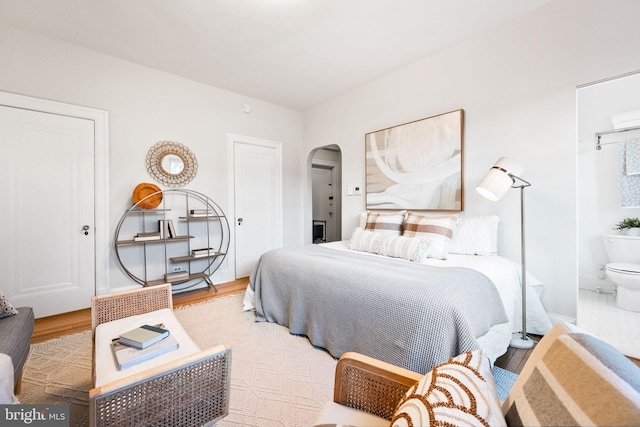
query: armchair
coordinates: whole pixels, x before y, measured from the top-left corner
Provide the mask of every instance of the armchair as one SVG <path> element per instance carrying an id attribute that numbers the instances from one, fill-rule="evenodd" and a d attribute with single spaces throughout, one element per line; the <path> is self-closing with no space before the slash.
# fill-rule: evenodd
<path id="1" fill-rule="evenodd" d="M 334 401 L 325 404 L 315 424 L 388 426 L 393 417 L 396 425 L 422 425 L 456 419 L 470 414 L 476 417 L 469 425 L 543 426 L 547 425 L 640 426 L 640 368 L 608 344 L 566 323 L 559 323 L 553 327 L 534 348 L 505 401 L 498 401 L 490 365 L 487 358 L 481 358 L 479 363 L 468 363 L 470 369 L 457 378 L 450 375 L 448 369 L 460 369 L 464 357 L 459 356 L 423 375 L 419 374 L 355 353 L 345 353 L 338 362 L 335 377 Z M 411 396 L 404 394 L 411 389 Z M 466 358 L 473 361 L 473 355 Z"/>

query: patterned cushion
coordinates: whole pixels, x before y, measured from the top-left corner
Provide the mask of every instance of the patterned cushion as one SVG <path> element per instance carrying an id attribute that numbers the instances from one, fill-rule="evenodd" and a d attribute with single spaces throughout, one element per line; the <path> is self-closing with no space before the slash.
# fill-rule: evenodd
<path id="1" fill-rule="evenodd" d="M 350 240 L 349 247 L 351 250 L 368 252 L 371 253 L 380 253 L 382 242 L 385 236 L 384 233 L 373 232 L 371 231 L 366 231 L 358 227 L 354 231 Z"/>
<path id="2" fill-rule="evenodd" d="M 421 262 L 427 259 L 432 243 L 432 239 L 417 238 L 413 238 L 401 236 L 386 236 L 381 242 L 378 253 L 381 255 L 398 258 L 402 258 L 410 261 Z"/>
<path id="3" fill-rule="evenodd" d="M 541 358 L 537 360 L 533 370 L 521 387 L 510 398 L 510 405 L 505 405 L 505 415 L 509 426 L 560 426 L 564 425 L 579 426 L 640 426 L 640 369 L 610 345 L 591 335 L 580 333 L 563 334 L 555 340 Z"/>
<path id="4" fill-rule="evenodd" d="M 16 309 L 15 309 L 1 291 L 0 293 L 0 318 L 3 318 L 8 317 L 14 315 L 18 313 Z"/>
<path id="5" fill-rule="evenodd" d="M 400 211 L 402 212 L 388 213 L 375 213 L 369 212 L 366 221 L 365 230 L 370 231 L 382 232 L 394 235 L 402 235 L 402 228 L 406 211 Z"/>
<path id="6" fill-rule="evenodd" d="M 418 383 L 410 388 L 395 410 L 391 423 L 392 426 L 428 426 L 432 425 L 449 426 L 504 426 L 505 422 L 499 404 L 489 361 L 480 350 L 461 354 L 436 367 L 422 378 Z"/>
<path id="7" fill-rule="evenodd" d="M 450 253 L 469 255 L 497 255 L 497 236 L 499 220 L 498 216 L 493 215 L 489 216 L 459 217 L 457 223 L 455 231 L 452 238 L 452 243 Z"/>
<path id="8" fill-rule="evenodd" d="M 403 236 L 408 237 L 422 237 L 432 239 L 432 244 L 429 253 L 430 258 L 442 259 L 446 258 L 451 246 L 451 240 L 456 226 L 457 216 L 445 216 L 437 217 L 417 214 L 409 211 L 404 222 L 403 229 Z"/>

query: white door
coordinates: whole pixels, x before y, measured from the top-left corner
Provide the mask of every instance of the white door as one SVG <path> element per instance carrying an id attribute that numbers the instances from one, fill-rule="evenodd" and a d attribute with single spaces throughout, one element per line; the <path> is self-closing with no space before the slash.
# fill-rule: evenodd
<path id="1" fill-rule="evenodd" d="M 4 205 L 0 212 L 0 258 L 0 286 L 14 306 L 32 306 L 36 316 L 41 317 L 90 307 L 90 297 L 95 294 L 94 178 L 94 121 L 0 105 L 0 148 L 5 160 L 0 177 L 0 199 Z"/>
<path id="2" fill-rule="evenodd" d="M 282 246 L 282 219 L 280 149 L 278 144 L 263 142 L 244 137 L 236 137 L 233 144 L 234 168 L 234 218 L 235 240 L 235 274 L 236 278 L 249 276 L 258 259 L 264 252 Z"/>

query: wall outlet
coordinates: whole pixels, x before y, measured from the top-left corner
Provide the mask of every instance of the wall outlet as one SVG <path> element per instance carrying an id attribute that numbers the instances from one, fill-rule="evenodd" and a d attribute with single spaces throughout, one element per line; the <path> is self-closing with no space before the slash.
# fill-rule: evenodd
<path id="1" fill-rule="evenodd" d="M 174 266 L 173 268 L 173 272 L 178 272 L 182 271 L 182 267 L 178 266 Z"/>

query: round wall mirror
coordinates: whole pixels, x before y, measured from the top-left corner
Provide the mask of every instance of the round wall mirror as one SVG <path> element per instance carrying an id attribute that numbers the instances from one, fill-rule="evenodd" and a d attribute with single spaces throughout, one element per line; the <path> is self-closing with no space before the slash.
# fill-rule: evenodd
<path id="1" fill-rule="evenodd" d="M 181 187 L 185 185 L 195 177 L 198 165 L 196 157 L 187 147 L 180 143 L 171 141 L 160 141 L 152 146 L 147 153 L 146 164 L 147 170 L 151 176 L 161 183 L 171 187 Z"/>

